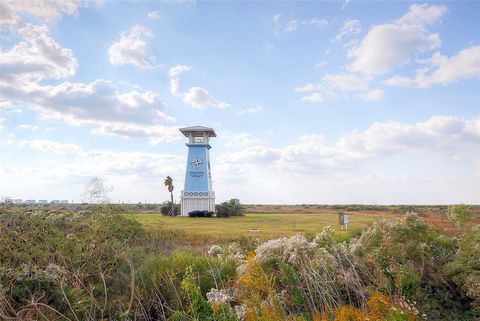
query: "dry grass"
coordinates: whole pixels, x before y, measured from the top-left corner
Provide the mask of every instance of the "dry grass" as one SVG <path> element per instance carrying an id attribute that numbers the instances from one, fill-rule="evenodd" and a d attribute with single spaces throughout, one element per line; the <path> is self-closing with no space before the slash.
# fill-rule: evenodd
<path id="1" fill-rule="evenodd" d="M 255 237 L 263 240 L 296 234 L 317 233 L 325 226 L 329 225 L 337 230 L 335 237 L 337 241 L 346 240 L 380 219 L 398 220 L 404 215 L 395 209 L 383 210 L 366 210 L 345 212 L 350 215 L 349 231 L 341 231 L 338 222 L 338 210 L 323 208 L 319 206 L 291 205 L 247 205 L 247 215 L 242 217 L 218 218 L 167 217 L 152 213 L 141 213 L 129 214 L 135 219 L 142 223 L 147 229 L 161 228 L 173 231 L 180 231 L 188 244 L 205 244 L 205 242 L 227 242 L 243 238 Z M 459 232 L 442 211 L 437 208 L 421 207 L 416 210 L 430 225 L 447 234 L 453 235 Z M 473 217 L 471 224 L 480 224 L 480 209 L 476 206 L 472 211 Z"/>
<path id="2" fill-rule="evenodd" d="M 338 212 L 325 211 L 321 213 L 280 213 L 272 214 L 262 213 L 248 214 L 242 217 L 220 218 L 200 218 L 178 217 L 167 217 L 156 214 L 130 214 L 137 220 L 143 224 L 147 228 L 160 228 L 179 230 L 188 235 L 194 235 L 216 239 L 234 239 L 244 237 L 257 237 L 262 240 L 285 236 L 290 236 L 299 233 L 303 234 L 308 233 L 316 233 L 322 230 L 323 227 L 329 225 L 337 229 L 336 236 L 339 240 L 346 239 L 359 232 L 374 222 L 382 218 L 395 219 L 399 219 L 400 215 L 378 212 L 358 212 L 350 213 L 350 222 L 348 231 L 340 231 L 340 227 L 338 224 Z"/>

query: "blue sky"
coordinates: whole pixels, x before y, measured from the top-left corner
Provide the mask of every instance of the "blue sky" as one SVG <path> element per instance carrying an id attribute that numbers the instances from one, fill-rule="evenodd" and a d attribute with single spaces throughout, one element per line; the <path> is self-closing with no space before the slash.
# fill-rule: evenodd
<path id="1" fill-rule="evenodd" d="M 421 204 L 480 203 L 480 37 L 479 2 L 288 2 L 116 1 L 86 2 L 80 1 L 5 1 L 0 4 L 1 43 L 0 68 L 0 195 L 26 199 L 66 199 L 80 201 L 90 177 L 100 176 L 113 188 L 110 194 L 112 201 L 162 201 L 169 197 L 162 180 L 167 175 L 173 176 L 177 194 L 182 189 L 187 151 L 178 127 L 194 125 L 214 127 L 219 137 L 213 140 L 211 153 L 213 182 L 218 202 L 235 197 L 246 203 L 370 203 L 374 204 L 413 203 Z"/>

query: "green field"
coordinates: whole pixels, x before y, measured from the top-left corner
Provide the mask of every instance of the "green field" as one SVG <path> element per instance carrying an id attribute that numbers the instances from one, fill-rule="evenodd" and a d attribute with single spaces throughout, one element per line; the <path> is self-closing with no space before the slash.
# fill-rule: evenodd
<path id="1" fill-rule="evenodd" d="M 329 225 L 333 227 L 337 230 L 336 236 L 338 240 L 347 239 L 354 234 L 358 233 L 363 229 L 374 222 L 382 218 L 397 219 L 396 215 L 381 213 L 350 213 L 349 231 L 341 231 L 338 222 L 338 213 L 298 213 L 264 214 L 260 213 L 248 214 L 242 217 L 217 218 L 168 217 L 157 214 L 131 214 L 132 217 L 140 222 L 148 229 L 162 228 L 170 230 L 178 230 L 190 236 L 201 236 L 204 238 L 221 239 L 228 240 L 244 237 L 257 237 L 261 239 L 269 239 L 284 236 L 290 236 L 298 233 L 302 234 L 309 233 L 317 233 L 325 226 Z"/>

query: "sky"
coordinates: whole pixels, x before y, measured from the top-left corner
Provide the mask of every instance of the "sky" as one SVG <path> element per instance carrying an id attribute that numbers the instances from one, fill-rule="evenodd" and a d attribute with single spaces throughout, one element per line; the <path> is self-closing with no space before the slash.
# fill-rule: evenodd
<path id="1" fill-rule="evenodd" d="M 480 1 L 433 2 L 387 1 L 264 2 L 260 1 L 101 1 L 3 0 L 0 4 L 0 196 L 25 199 L 63 199 L 81 201 L 90 178 L 99 176 L 110 188 L 109 196 L 112 202 L 160 202 L 170 198 L 162 180 L 169 174 L 174 180 L 176 200 L 183 188 L 187 151 L 180 127 L 199 125 L 213 127 L 219 136 L 211 140 L 212 177 L 217 203 L 234 197 L 245 203 L 272 204 L 354 204 L 480 204 Z"/>

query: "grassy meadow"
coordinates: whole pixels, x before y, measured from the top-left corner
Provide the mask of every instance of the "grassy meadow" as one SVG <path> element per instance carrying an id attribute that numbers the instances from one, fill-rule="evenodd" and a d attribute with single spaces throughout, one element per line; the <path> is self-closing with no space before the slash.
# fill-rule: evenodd
<path id="1" fill-rule="evenodd" d="M 197 236 L 206 239 L 211 239 L 212 241 L 233 240 L 246 237 L 254 237 L 263 240 L 286 236 L 291 236 L 297 233 L 311 235 L 318 233 L 326 226 L 331 226 L 336 229 L 335 237 L 338 242 L 359 234 L 372 223 L 384 218 L 395 220 L 399 219 L 399 215 L 384 213 L 366 212 L 350 213 L 350 223 L 347 231 L 341 231 L 338 222 L 338 212 L 330 211 L 325 211 L 318 213 L 248 213 L 244 216 L 232 217 L 228 219 L 216 218 L 204 218 L 172 217 L 149 213 L 136 213 L 130 215 L 148 229 L 163 228 L 167 229 L 178 230 L 193 237 Z"/>
<path id="2" fill-rule="evenodd" d="M 148 230 L 153 231 L 158 229 L 178 232 L 179 243 L 185 243 L 195 245 L 196 243 L 206 245 L 216 243 L 224 244 L 241 239 L 253 239 L 266 240 L 281 237 L 288 237 L 297 234 L 311 236 L 319 232 L 326 226 L 331 226 L 335 231 L 334 237 L 337 242 L 346 241 L 355 236 L 360 235 L 362 231 L 383 219 L 394 222 L 400 220 L 408 210 L 419 213 L 430 226 L 452 236 L 458 234 L 458 230 L 445 216 L 446 206 L 364 206 L 360 205 L 350 206 L 291 205 L 245 205 L 246 212 L 245 216 L 233 216 L 227 219 L 219 218 L 205 218 L 173 217 L 161 215 L 155 211 L 130 210 L 126 216 L 140 223 Z M 338 223 L 338 212 L 348 213 L 351 221 L 346 231 L 341 229 Z M 480 224 L 480 209 L 472 206 L 472 224 Z"/>

